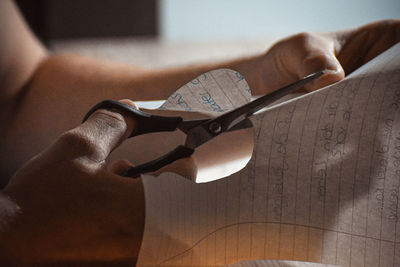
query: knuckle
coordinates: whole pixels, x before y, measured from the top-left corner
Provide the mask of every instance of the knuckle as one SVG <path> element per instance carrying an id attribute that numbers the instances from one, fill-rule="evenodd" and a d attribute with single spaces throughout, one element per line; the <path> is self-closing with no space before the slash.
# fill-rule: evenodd
<path id="1" fill-rule="evenodd" d="M 321 43 L 323 37 L 317 34 L 309 32 L 303 32 L 293 35 L 286 40 L 286 42 L 292 50 L 302 53 L 308 51 L 317 44 Z"/>
<path id="2" fill-rule="evenodd" d="M 305 44 L 309 42 L 310 38 L 312 38 L 312 34 L 308 32 L 303 32 L 295 34 L 283 39 L 273 46 L 275 47 L 279 45 L 280 46 L 286 46 L 299 48 L 305 46 Z"/>
<path id="3" fill-rule="evenodd" d="M 76 159 L 89 159 L 93 163 L 101 163 L 103 158 L 105 158 L 105 152 L 102 148 L 102 141 L 95 138 L 92 134 L 79 131 L 79 130 L 74 129 L 64 133 L 60 136 L 56 142 L 56 147 L 63 156 L 64 159 L 74 160 L 75 163 L 82 162 Z"/>
<path id="4" fill-rule="evenodd" d="M 303 44 L 307 43 L 312 37 L 313 39 L 313 34 L 309 32 L 303 32 L 296 34 L 292 36 L 292 40 L 293 40 L 300 45 Z"/>
<path id="5" fill-rule="evenodd" d="M 69 151 L 74 155 L 82 155 L 88 153 L 94 153 L 96 149 L 96 146 L 92 139 L 88 136 L 78 131 L 74 130 L 71 130 L 64 133 L 59 137 L 57 141 L 57 145 L 62 147 L 63 148 L 68 148 L 68 152 Z"/>

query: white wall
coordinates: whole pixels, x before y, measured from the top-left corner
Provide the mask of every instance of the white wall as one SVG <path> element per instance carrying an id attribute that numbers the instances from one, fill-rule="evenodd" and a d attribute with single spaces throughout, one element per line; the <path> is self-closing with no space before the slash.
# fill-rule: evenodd
<path id="1" fill-rule="evenodd" d="M 188 41 L 231 40 L 243 38 L 250 39 L 258 39 L 268 37 L 281 37 L 293 33 L 305 31 L 328 31 L 361 25 L 373 21 L 386 18 L 400 18 L 400 0 L 336 0 L 332 1 L 318 0 L 228 0 L 160 0 L 160 17 L 161 35 L 164 39 L 177 41 L 184 40 Z"/>

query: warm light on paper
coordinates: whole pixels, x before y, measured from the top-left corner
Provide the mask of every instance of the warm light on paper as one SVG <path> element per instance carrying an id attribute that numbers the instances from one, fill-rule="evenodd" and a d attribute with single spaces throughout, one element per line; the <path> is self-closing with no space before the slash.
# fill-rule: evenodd
<path id="1" fill-rule="evenodd" d="M 254 144 L 253 128 L 249 128 L 232 132 L 225 133 L 199 147 L 196 151 L 193 156 L 197 170 L 197 175 L 194 181 L 197 183 L 204 183 L 227 177 L 228 176 L 239 171 L 246 166 L 252 155 Z"/>

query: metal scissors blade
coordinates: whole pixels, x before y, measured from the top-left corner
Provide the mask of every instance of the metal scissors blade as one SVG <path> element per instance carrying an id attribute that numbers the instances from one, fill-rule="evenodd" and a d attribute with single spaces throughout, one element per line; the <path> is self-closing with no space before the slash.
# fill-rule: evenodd
<path id="1" fill-rule="evenodd" d="M 186 131 L 187 135 L 185 146 L 193 149 L 207 142 L 222 133 L 228 131 L 244 121 L 256 112 L 279 99 L 299 89 L 308 83 L 320 77 L 324 74 L 324 71 L 320 71 L 309 75 L 298 81 L 259 98 L 242 106 L 213 119 L 207 120 L 192 128 Z M 248 125 L 248 123 L 243 123 L 243 125 Z"/>

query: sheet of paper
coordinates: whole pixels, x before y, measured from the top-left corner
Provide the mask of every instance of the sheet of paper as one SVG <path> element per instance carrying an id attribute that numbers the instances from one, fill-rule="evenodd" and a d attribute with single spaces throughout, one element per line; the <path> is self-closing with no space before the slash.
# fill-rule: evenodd
<path id="1" fill-rule="evenodd" d="M 283 103 L 252 118 L 255 130 L 255 146 L 252 158 L 245 168 L 227 178 L 204 184 L 195 184 L 175 174 L 165 173 L 158 177 L 143 176 L 146 202 L 146 217 L 145 230 L 138 264 L 144 266 L 205 266 L 234 264 L 242 261 L 263 259 L 276 260 L 303 261 L 344 266 L 400 266 L 400 223 L 399 219 L 400 171 L 400 45 L 397 45 L 362 67 L 344 80 L 323 89 Z M 240 95 L 248 93 L 248 88 L 243 85 L 243 91 L 232 93 L 232 81 L 216 78 L 209 89 L 206 83 L 202 85 L 208 94 L 199 96 L 196 89 L 184 89 L 172 96 L 164 108 L 187 110 L 204 110 L 203 102 L 207 104 L 209 112 L 221 112 L 244 101 Z M 236 76 L 235 72 L 229 72 L 230 77 Z M 200 76 L 192 85 L 202 80 Z"/>

